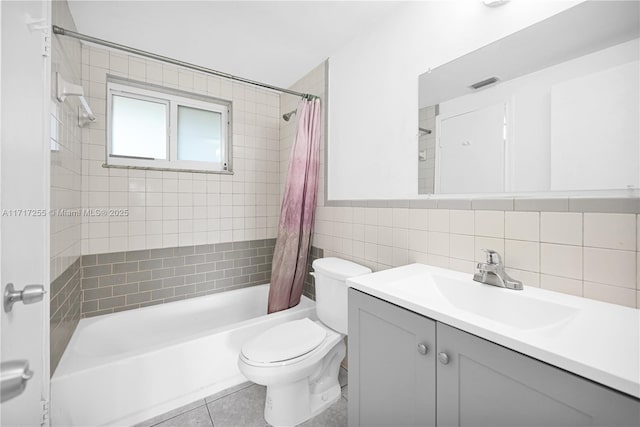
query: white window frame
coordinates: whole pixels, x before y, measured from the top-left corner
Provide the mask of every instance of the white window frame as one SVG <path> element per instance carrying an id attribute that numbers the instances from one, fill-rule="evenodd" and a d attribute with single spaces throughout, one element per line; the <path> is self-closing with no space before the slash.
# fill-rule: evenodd
<path id="1" fill-rule="evenodd" d="M 229 101 L 171 89 L 149 84 L 111 78 L 107 80 L 107 122 L 106 167 L 113 167 L 143 169 L 220 173 L 232 173 L 231 131 L 231 102 Z M 112 135 L 113 95 L 166 104 L 167 115 L 167 159 L 155 159 L 114 155 L 112 153 Z M 222 133 L 221 138 L 221 162 L 215 162 L 184 160 L 178 160 L 178 106 L 203 110 L 221 114 Z"/>

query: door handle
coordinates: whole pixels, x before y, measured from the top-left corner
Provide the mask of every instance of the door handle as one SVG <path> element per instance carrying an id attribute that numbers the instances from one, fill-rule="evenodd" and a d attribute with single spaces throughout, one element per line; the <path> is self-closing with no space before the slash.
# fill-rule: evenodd
<path id="1" fill-rule="evenodd" d="M 14 287 L 13 283 L 8 283 L 5 289 L 4 296 L 4 311 L 8 313 L 12 311 L 13 305 L 16 302 L 21 301 L 25 304 L 30 304 L 41 301 L 46 292 L 43 285 L 28 285 L 21 291 L 16 291 Z"/>
<path id="2" fill-rule="evenodd" d="M 21 394 L 25 390 L 27 381 L 33 377 L 33 372 L 29 368 L 29 364 L 27 360 L 16 360 L 14 361 L 2 362 L 0 365 L 0 402 L 4 402 Z"/>

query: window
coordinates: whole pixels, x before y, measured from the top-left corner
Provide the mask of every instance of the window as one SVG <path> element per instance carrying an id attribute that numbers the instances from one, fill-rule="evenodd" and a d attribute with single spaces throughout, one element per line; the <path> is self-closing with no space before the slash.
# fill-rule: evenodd
<path id="1" fill-rule="evenodd" d="M 198 171 L 231 172 L 231 144 L 230 119 L 231 102 L 151 85 L 109 79 L 107 86 L 108 95 L 107 102 L 107 165 L 117 167 L 125 167 L 159 169 L 177 169 Z"/>

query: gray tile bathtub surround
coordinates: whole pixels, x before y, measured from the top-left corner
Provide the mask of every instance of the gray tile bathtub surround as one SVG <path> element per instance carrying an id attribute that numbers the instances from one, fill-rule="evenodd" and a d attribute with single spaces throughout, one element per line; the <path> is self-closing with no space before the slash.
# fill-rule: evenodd
<path id="1" fill-rule="evenodd" d="M 313 272 L 312 266 L 313 262 L 317 259 L 324 257 L 324 250 L 316 247 L 312 246 L 309 255 L 307 265 L 307 269 L 304 280 L 303 295 L 315 301 L 315 278 L 308 273 Z"/>
<path id="2" fill-rule="evenodd" d="M 88 255 L 82 256 L 82 317 L 88 317 L 157 304 L 165 303 L 269 282 L 275 239 L 257 240 L 157 249 Z"/>
<path id="3" fill-rule="evenodd" d="M 80 258 L 78 257 L 66 270 L 51 283 L 50 290 L 50 374 L 53 375 L 62 355 L 66 348 L 77 325 L 81 315 L 81 275 Z"/>

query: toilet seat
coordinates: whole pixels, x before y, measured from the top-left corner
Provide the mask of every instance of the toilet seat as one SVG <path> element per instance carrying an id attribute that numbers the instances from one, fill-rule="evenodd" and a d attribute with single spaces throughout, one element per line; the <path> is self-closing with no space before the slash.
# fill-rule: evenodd
<path id="1" fill-rule="evenodd" d="M 321 345 L 327 336 L 327 330 L 321 326 L 307 318 L 283 323 L 272 328 L 262 333 L 245 343 L 242 348 L 241 352 L 244 359 L 250 362 L 260 364 L 280 364 L 310 353 Z"/>

